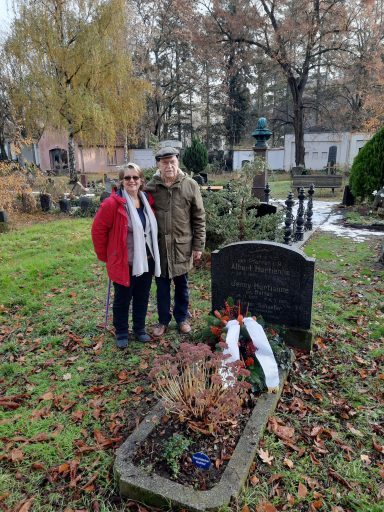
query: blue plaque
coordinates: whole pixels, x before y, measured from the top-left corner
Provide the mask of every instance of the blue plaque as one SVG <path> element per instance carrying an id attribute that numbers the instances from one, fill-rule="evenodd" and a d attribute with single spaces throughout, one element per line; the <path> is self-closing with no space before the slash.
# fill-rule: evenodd
<path id="1" fill-rule="evenodd" d="M 211 465 L 211 461 L 207 455 L 201 452 L 198 452 L 192 455 L 192 463 L 193 463 L 195 467 L 202 469 L 209 469 Z"/>

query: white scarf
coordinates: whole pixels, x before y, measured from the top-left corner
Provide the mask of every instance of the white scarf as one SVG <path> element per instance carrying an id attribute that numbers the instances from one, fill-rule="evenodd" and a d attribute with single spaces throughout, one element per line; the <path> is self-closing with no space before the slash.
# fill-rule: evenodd
<path id="1" fill-rule="evenodd" d="M 132 268 L 132 276 L 139 276 L 148 271 L 148 261 L 146 249 L 146 245 L 143 226 L 133 200 L 127 192 L 123 188 L 122 192 L 129 212 L 129 216 L 132 224 L 133 236 L 134 254 Z M 151 207 L 148 202 L 146 195 L 141 191 L 139 191 L 139 196 L 144 206 L 145 213 L 149 221 L 150 227 L 149 233 L 152 240 L 153 255 L 155 263 L 155 271 L 154 273 L 157 278 L 161 273 L 159 252 L 158 245 L 158 231 L 156 219 Z"/>

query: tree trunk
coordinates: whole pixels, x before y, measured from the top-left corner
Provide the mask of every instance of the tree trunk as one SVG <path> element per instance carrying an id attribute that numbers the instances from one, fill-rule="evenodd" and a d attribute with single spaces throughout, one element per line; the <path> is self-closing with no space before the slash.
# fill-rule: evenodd
<path id="1" fill-rule="evenodd" d="M 78 178 L 77 175 L 76 165 L 75 154 L 75 150 L 74 135 L 72 130 L 71 128 L 69 132 L 68 143 L 68 163 L 69 169 L 70 183 L 76 183 Z"/>
<path id="2" fill-rule="evenodd" d="M 288 85 L 289 85 L 292 97 L 294 118 L 293 123 L 295 138 L 295 160 L 296 166 L 304 168 L 305 166 L 305 157 L 304 134 L 304 108 L 303 101 L 302 92 L 299 88 L 296 80 L 293 76 L 288 79 Z"/>
<path id="3" fill-rule="evenodd" d="M 127 131 L 125 131 L 124 144 L 124 163 L 125 165 L 128 164 L 129 160 L 128 141 L 128 136 Z"/>

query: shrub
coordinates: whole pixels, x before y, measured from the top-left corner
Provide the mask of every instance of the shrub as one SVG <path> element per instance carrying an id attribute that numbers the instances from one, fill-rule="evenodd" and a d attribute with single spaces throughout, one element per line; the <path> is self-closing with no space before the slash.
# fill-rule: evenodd
<path id="1" fill-rule="evenodd" d="M 373 191 L 381 188 L 384 184 L 384 128 L 381 128 L 363 147 L 355 158 L 351 169 L 350 178 L 350 184 L 353 195 L 360 199 L 370 197 Z"/>
<path id="2" fill-rule="evenodd" d="M 168 354 L 157 358 L 150 373 L 150 377 L 156 380 L 156 390 L 168 412 L 177 416 L 179 420 L 187 422 L 189 427 L 205 434 L 213 434 L 221 432 L 225 426 L 234 421 L 241 410 L 250 385 L 243 379 L 250 374 L 244 367 L 242 362 L 225 363 L 226 357 L 220 352 L 214 352 L 205 344 L 194 345 L 186 343 L 182 343 L 177 354 L 173 356 Z M 223 371 L 223 367 L 228 367 L 229 371 Z"/>
<path id="3" fill-rule="evenodd" d="M 11 162 L 0 162 L 0 179 L 1 183 L 0 190 L 0 208 L 9 212 L 11 212 L 17 209 L 17 199 L 24 193 L 31 191 L 28 180 L 27 171 L 20 166 L 19 164 Z"/>
<path id="4" fill-rule="evenodd" d="M 192 145 L 185 150 L 182 159 L 183 163 L 189 172 L 196 173 L 203 171 L 206 167 L 208 163 L 208 154 L 207 149 L 195 136 L 192 140 Z"/>
<path id="5" fill-rule="evenodd" d="M 282 213 L 256 218 L 257 212 L 256 208 L 259 204 L 259 200 L 252 196 L 253 177 L 261 170 L 263 171 L 264 162 L 259 159 L 253 163 L 245 165 L 238 177 L 230 182 L 228 189 L 222 192 L 204 193 L 203 198 L 206 214 L 206 223 L 207 227 L 206 240 L 207 249 L 213 250 L 230 243 L 246 240 L 266 240 L 279 241 L 283 240 L 282 221 Z"/>

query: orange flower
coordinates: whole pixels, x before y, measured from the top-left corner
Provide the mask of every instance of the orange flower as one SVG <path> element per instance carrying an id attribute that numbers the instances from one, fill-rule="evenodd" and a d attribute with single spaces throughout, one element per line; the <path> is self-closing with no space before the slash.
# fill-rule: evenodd
<path id="1" fill-rule="evenodd" d="M 254 359 L 252 357 L 248 357 L 245 361 L 245 366 L 248 367 L 253 365 L 254 363 Z"/>
<path id="2" fill-rule="evenodd" d="M 211 326 L 210 329 L 213 335 L 219 337 L 221 335 L 222 329 L 219 327 Z"/>

